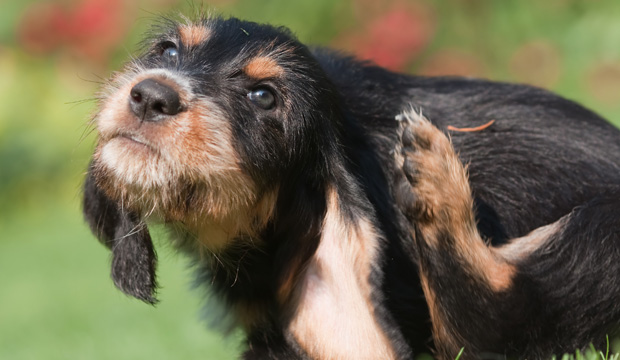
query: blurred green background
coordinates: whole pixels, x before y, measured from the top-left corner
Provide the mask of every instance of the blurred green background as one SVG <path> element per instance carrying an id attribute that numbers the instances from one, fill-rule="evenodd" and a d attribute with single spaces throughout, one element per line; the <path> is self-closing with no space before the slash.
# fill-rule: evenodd
<path id="1" fill-rule="evenodd" d="M 158 14 L 187 12 L 202 6 L 182 0 L 67 0 L 45 1 L 0 0 L 0 359 L 234 359 L 239 353 L 240 338 L 236 333 L 224 339 L 216 330 L 209 330 L 202 316 L 203 292 L 190 289 L 191 271 L 159 235 L 161 302 L 155 309 L 116 292 L 109 277 L 109 255 L 84 226 L 79 208 L 81 183 L 95 139 L 86 124 L 96 107 L 92 99 L 100 83 L 134 51 L 141 34 Z M 429 75 L 454 74 L 528 83 L 548 88 L 591 107 L 615 123 L 620 123 L 620 2 L 616 0 L 444 0 L 342 0 L 264 1 L 218 0 L 203 6 L 217 13 L 288 26 L 305 42 L 341 48 L 396 70 Z"/>

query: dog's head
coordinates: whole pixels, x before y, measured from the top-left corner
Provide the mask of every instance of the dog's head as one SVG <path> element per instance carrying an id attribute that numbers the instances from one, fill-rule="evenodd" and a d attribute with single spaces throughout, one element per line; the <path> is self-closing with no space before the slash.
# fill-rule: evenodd
<path id="1" fill-rule="evenodd" d="M 291 183 L 317 180 L 311 178 L 330 172 L 326 155 L 335 144 L 337 98 L 319 65 L 307 49 L 284 29 L 231 19 L 211 18 L 193 22 L 177 23 L 169 20 L 158 27 L 145 43 L 145 53 L 111 78 L 103 92 L 95 122 L 99 137 L 85 186 L 84 208 L 87 219 L 94 233 L 113 250 L 113 279 L 121 290 L 148 302 L 154 302 L 155 280 L 155 254 L 144 219 L 151 218 L 168 223 L 180 224 L 196 235 L 198 244 L 212 251 L 223 249 L 239 234 L 251 235 L 267 224 L 273 215 L 279 187 Z"/>

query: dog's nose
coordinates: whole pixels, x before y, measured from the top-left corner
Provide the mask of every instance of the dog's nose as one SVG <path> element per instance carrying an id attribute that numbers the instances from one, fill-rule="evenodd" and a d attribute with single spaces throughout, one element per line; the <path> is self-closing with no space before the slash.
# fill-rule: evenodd
<path id="1" fill-rule="evenodd" d="M 130 93 L 130 107 L 133 113 L 142 121 L 146 121 L 155 122 L 164 120 L 170 116 L 174 116 L 183 110 L 178 92 L 169 86 L 149 78 L 140 82 L 133 87 Z"/>

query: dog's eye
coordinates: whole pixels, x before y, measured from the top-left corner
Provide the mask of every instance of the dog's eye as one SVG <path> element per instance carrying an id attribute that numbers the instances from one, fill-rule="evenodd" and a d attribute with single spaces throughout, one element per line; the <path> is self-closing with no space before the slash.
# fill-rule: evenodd
<path id="1" fill-rule="evenodd" d="M 265 87 L 259 87 L 250 91 L 247 96 L 248 96 L 249 100 L 257 106 L 265 110 L 272 109 L 275 105 L 275 97 L 272 91 Z"/>
<path id="2" fill-rule="evenodd" d="M 177 49 L 173 47 L 168 47 L 170 48 L 165 49 L 163 53 L 163 56 L 170 58 L 176 58 L 178 55 L 178 51 Z"/>
<path id="3" fill-rule="evenodd" d="M 173 61 L 177 60 L 179 54 L 177 46 L 173 42 L 167 41 L 158 46 L 160 47 L 160 55 L 166 59 Z"/>

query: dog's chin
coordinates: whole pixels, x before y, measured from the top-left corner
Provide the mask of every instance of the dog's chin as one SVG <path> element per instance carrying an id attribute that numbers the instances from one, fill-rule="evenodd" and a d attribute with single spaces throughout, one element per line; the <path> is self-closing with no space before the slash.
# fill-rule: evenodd
<path id="1" fill-rule="evenodd" d="M 173 174 L 169 164 L 163 156 L 151 146 L 145 142 L 133 137 L 125 136 L 117 136 L 101 144 L 98 149 L 96 156 L 96 160 L 121 184 L 125 184 L 132 187 L 145 188 L 159 187 L 170 183 L 170 179 Z"/>
<path id="2" fill-rule="evenodd" d="M 229 222 L 232 217 L 238 217 L 240 213 L 246 213 L 256 204 L 257 198 L 255 185 L 248 177 L 236 171 L 205 172 L 198 175 L 190 173 L 191 168 L 150 144 L 139 138 L 127 136 L 119 136 L 100 142 L 94 157 L 95 176 L 98 186 L 102 188 L 108 197 L 121 206 L 142 216 L 158 221 L 169 222 L 198 223 L 204 221 L 215 223 Z"/>
<path id="3" fill-rule="evenodd" d="M 253 189 L 246 183 L 232 184 L 230 179 L 213 177 L 213 183 L 200 183 L 189 185 L 186 178 L 167 178 L 168 183 L 163 186 L 158 185 L 163 175 L 145 168 L 135 167 L 135 157 L 163 162 L 157 166 L 165 166 L 165 160 L 159 159 L 148 146 L 125 139 L 119 139 L 101 147 L 101 154 L 93 164 L 93 174 L 98 185 L 111 200 L 124 210 L 130 211 L 151 224 L 162 224 L 173 226 L 174 234 L 181 236 L 172 240 L 181 242 L 174 244 L 186 249 L 199 249 L 201 256 L 227 248 L 238 235 L 253 236 L 257 230 L 264 227 L 273 214 L 276 194 L 270 193 L 257 200 Z M 105 161 L 107 152 L 115 153 L 118 143 L 126 144 L 124 151 L 134 150 L 130 157 L 114 157 L 114 162 Z M 187 238 L 193 240 L 186 243 Z M 191 234 L 186 237 L 182 234 Z"/>
<path id="4" fill-rule="evenodd" d="M 180 181 L 167 160 L 157 149 L 139 138 L 122 135 L 100 141 L 94 156 L 94 174 L 98 186 L 103 189 L 109 198 L 124 208 L 143 216 L 155 215 L 159 218 L 167 219 L 166 208 L 179 208 L 177 204 L 170 203 L 172 199 L 178 198 L 178 194 L 171 194 L 171 189 L 177 189 Z"/>

